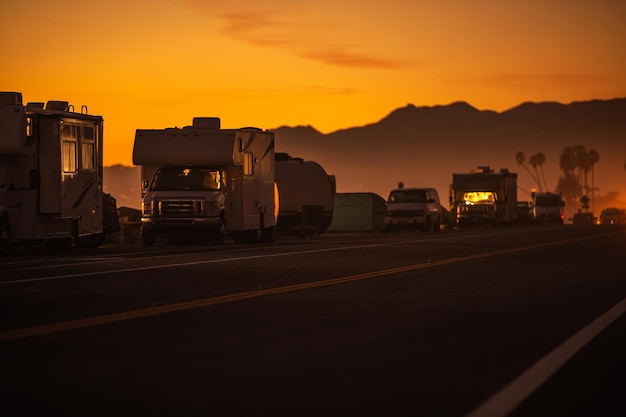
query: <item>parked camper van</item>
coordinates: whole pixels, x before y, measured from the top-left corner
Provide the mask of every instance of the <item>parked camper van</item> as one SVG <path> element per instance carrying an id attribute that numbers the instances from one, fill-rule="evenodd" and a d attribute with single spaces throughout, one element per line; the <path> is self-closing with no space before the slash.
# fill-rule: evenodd
<path id="1" fill-rule="evenodd" d="M 504 168 L 496 172 L 488 166 L 480 166 L 468 173 L 453 173 L 453 181 L 450 187 L 450 203 L 452 220 L 459 226 L 463 226 L 478 223 L 487 223 L 495 225 L 510 225 L 517 221 L 517 175 Z"/>
<path id="2" fill-rule="evenodd" d="M 442 210 L 438 193 L 435 188 L 405 188 L 403 183 L 399 183 L 397 188 L 391 191 L 387 200 L 387 208 L 385 218 L 385 231 L 396 230 L 407 228 L 419 228 L 425 231 L 439 231 L 442 223 Z"/>
<path id="3" fill-rule="evenodd" d="M 219 118 L 193 118 L 193 126 L 150 130 L 137 129 L 133 152 L 133 164 L 141 166 L 142 192 L 142 238 L 144 245 L 152 246 L 158 234 L 167 234 L 170 238 L 193 236 L 202 236 L 215 243 L 221 243 L 226 232 L 232 234 L 236 241 L 272 241 L 278 206 L 274 170 L 274 133 L 255 128 L 221 129 Z"/>

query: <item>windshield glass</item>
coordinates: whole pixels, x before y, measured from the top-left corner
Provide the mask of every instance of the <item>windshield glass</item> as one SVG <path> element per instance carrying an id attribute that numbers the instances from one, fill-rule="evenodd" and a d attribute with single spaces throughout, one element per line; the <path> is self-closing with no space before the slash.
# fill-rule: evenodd
<path id="1" fill-rule="evenodd" d="M 558 206 L 561 204 L 561 200 L 560 196 L 556 195 L 539 195 L 536 199 L 535 205 L 538 206 Z"/>
<path id="2" fill-rule="evenodd" d="M 413 202 L 417 202 L 421 203 L 426 202 L 426 194 L 425 190 L 413 190 L 407 189 L 405 190 L 395 190 L 391 192 L 389 197 L 388 202 L 395 203 Z"/>
<path id="3" fill-rule="evenodd" d="M 209 190 L 220 190 L 222 181 L 222 172 L 218 169 L 184 167 L 178 167 L 174 168 L 162 168 L 157 171 L 151 185 L 150 190 L 155 191 L 190 190 L 202 191 Z"/>
<path id="4" fill-rule="evenodd" d="M 488 192 L 479 191 L 475 192 L 465 192 L 463 195 L 463 200 L 467 205 L 480 204 L 495 203 L 496 199 L 494 192 Z"/>

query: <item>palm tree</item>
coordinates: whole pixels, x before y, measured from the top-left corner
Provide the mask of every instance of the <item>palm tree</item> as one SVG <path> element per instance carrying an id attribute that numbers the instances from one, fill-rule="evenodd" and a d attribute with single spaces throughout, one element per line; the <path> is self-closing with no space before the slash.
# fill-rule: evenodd
<path id="1" fill-rule="evenodd" d="M 581 196 L 582 192 L 582 186 L 576 175 L 574 171 L 566 171 L 558 180 L 557 188 L 557 192 L 560 192 L 566 202 L 566 207 L 573 207 L 576 200 Z"/>
<path id="2" fill-rule="evenodd" d="M 574 203 L 582 194 L 581 178 L 580 171 L 577 173 L 578 166 L 576 149 L 573 147 L 565 147 L 560 156 L 560 167 L 563 172 L 563 176 L 558 179 L 557 191 L 562 193 L 566 203 L 566 207 L 573 208 L 575 204 Z"/>
<path id="3" fill-rule="evenodd" d="M 543 164 L 545 161 L 545 155 L 541 152 L 538 153 L 530 157 L 529 161 L 534 168 L 538 179 L 540 178 L 539 172 L 540 171 L 542 180 L 546 190 L 547 192 L 548 188 L 543 171 Z M 537 166 L 539 167 L 539 171 L 538 172 L 537 170 Z M 541 183 L 540 185 L 540 192 L 541 190 Z"/>
<path id="4" fill-rule="evenodd" d="M 573 147 L 564 148 L 560 157 L 560 168 L 566 173 L 572 173 L 576 170 L 577 166 L 576 160 L 575 151 Z"/>
<path id="5" fill-rule="evenodd" d="M 592 212 L 594 211 L 595 193 L 595 180 L 594 165 L 599 162 L 599 153 L 595 150 L 593 149 L 588 151 L 588 161 L 590 165 L 592 177 Z"/>
<path id="6" fill-rule="evenodd" d="M 583 190 L 586 196 L 589 192 L 588 181 L 588 173 L 591 167 L 590 159 L 589 154 L 583 145 L 576 145 L 574 148 L 574 152 L 577 166 L 579 170 L 579 179 L 584 185 Z"/>
<path id="7" fill-rule="evenodd" d="M 515 156 L 515 158 L 519 166 L 521 166 L 528 172 L 531 177 L 538 185 L 540 190 L 541 190 L 541 184 L 538 179 L 539 178 L 533 175 L 533 174 L 528 167 L 524 164 L 525 160 L 525 155 L 522 151 L 518 151 Z"/>

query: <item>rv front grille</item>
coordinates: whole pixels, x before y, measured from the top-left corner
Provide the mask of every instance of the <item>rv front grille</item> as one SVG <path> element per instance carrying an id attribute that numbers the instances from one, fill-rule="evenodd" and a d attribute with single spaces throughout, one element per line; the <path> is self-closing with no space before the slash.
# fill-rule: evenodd
<path id="1" fill-rule="evenodd" d="M 160 216 L 169 217 L 190 217 L 202 215 L 203 210 L 202 201 L 190 200 L 168 200 L 158 202 L 158 212 Z"/>

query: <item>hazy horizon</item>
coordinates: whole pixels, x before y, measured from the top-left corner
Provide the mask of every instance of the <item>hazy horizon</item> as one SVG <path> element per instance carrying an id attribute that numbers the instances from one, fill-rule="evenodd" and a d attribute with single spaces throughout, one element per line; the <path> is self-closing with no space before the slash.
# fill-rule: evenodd
<path id="1" fill-rule="evenodd" d="M 501 112 L 525 102 L 570 102 L 626 96 L 626 2 L 615 0 L 592 2 L 577 0 L 556 0 L 548 2 L 469 2 L 454 0 L 444 2 L 393 0 L 387 2 L 325 1 L 301 3 L 284 0 L 218 0 L 210 2 L 184 0 L 84 2 L 79 0 L 5 2 L 0 9 L 3 63 L 0 67 L 0 91 L 21 91 L 25 101 L 67 100 L 78 110 L 84 103 L 90 113 L 105 117 L 104 163 L 130 165 L 135 130 L 189 125 L 194 116 L 220 116 L 224 127 L 256 126 L 265 129 L 309 124 L 324 134 L 381 120 L 390 110 L 412 103 L 418 106 L 445 105 L 462 100 L 479 109 Z M 57 39 L 61 48 L 30 48 L 30 39 Z"/>

